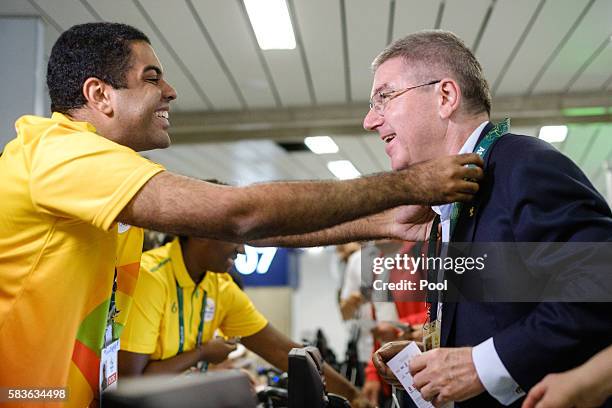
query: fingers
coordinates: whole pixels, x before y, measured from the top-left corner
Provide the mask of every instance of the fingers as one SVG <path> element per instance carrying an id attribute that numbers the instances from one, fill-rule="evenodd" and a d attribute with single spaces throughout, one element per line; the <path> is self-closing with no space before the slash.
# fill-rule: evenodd
<path id="1" fill-rule="evenodd" d="M 474 167 L 470 166 L 471 167 L 461 167 L 461 176 L 464 178 L 472 180 L 482 180 L 484 176 L 484 172 L 482 168 L 478 167 Z"/>
<path id="2" fill-rule="evenodd" d="M 409 365 L 410 372 L 413 377 L 427 366 L 428 357 L 426 353 L 423 354 L 419 355 L 418 355 L 412 358 Z M 416 384 L 416 378 L 415 380 L 415 386 Z"/>
<path id="3" fill-rule="evenodd" d="M 456 162 L 461 165 L 473 164 L 477 166 L 482 167 L 484 166 L 484 162 L 482 158 L 477 154 L 473 153 L 463 153 L 465 154 L 460 154 L 456 156 Z"/>
<path id="4" fill-rule="evenodd" d="M 457 181 L 456 186 L 456 192 L 459 193 L 467 194 L 471 195 L 475 194 L 479 191 L 479 187 L 478 183 L 472 181 L 464 180 L 460 180 L 462 181 Z"/>
<path id="5" fill-rule="evenodd" d="M 417 386 L 415 382 L 415 388 L 417 388 L 421 394 L 423 398 L 427 401 L 431 401 L 435 399 L 437 397 L 438 393 L 431 384 L 428 384 L 424 386 Z"/>
<path id="6" fill-rule="evenodd" d="M 546 387 L 541 383 L 534 386 L 530 391 L 527 396 L 522 405 L 522 408 L 535 408 L 537 403 L 542 399 L 546 391 Z"/>

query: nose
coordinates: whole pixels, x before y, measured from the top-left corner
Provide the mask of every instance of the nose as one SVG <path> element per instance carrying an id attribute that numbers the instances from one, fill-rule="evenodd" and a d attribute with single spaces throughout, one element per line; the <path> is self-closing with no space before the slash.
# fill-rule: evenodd
<path id="1" fill-rule="evenodd" d="M 364 119 L 363 124 L 364 129 L 369 131 L 373 131 L 380 126 L 381 126 L 384 121 L 384 117 L 376 112 L 374 109 L 370 109 L 366 115 Z"/>
<path id="2" fill-rule="evenodd" d="M 169 83 L 164 80 L 163 82 L 162 95 L 165 100 L 169 102 L 176 99 L 177 98 L 177 94 L 175 90 Z"/>

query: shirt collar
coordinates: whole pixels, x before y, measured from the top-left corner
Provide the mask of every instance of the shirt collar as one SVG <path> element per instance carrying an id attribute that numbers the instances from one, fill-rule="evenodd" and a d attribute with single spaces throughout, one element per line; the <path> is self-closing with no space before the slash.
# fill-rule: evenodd
<path id="1" fill-rule="evenodd" d="M 457 154 L 469 153 L 473 152 L 481 133 L 485 127 L 489 123 L 488 121 L 484 121 L 473 131 Z M 440 216 L 441 223 L 442 222 L 450 219 L 452 208 L 452 203 L 441 205 L 431 207 L 434 212 Z"/>
<path id="2" fill-rule="evenodd" d="M 57 112 L 53 112 L 51 118 L 53 121 L 61 123 L 69 127 L 79 131 L 84 131 L 89 132 L 96 133 L 96 129 L 93 125 L 88 122 L 80 121 L 76 121 L 61 113 Z"/>
<path id="3" fill-rule="evenodd" d="M 195 283 L 187 271 L 183 257 L 179 239 L 175 238 L 170 244 L 169 256 L 172 263 L 173 268 L 175 277 L 180 287 L 184 288 L 187 287 L 194 287 Z"/>

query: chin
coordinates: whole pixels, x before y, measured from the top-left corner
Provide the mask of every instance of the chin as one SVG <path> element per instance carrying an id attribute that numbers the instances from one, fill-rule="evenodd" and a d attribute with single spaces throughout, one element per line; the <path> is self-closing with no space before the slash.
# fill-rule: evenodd
<path id="1" fill-rule="evenodd" d="M 171 145 L 171 141 L 169 136 L 166 134 L 167 135 L 157 137 L 151 140 L 148 140 L 145 148 L 138 150 L 141 151 L 145 151 L 159 149 L 163 149 L 167 148 Z"/>
<path id="2" fill-rule="evenodd" d="M 409 166 L 410 168 L 410 164 L 403 161 L 393 161 L 392 159 L 391 163 L 391 167 L 393 171 L 399 171 L 407 169 Z"/>

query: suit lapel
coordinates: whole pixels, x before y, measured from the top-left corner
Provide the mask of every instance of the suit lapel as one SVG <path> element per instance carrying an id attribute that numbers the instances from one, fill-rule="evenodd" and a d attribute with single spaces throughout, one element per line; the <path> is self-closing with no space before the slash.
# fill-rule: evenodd
<path id="1" fill-rule="evenodd" d="M 451 240 L 454 242 L 473 242 L 475 234 L 478 218 L 478 212 L 481 194 L 477 194 L 473 201 L 463 205 L 461 211 L 460 216 Z M 456 302 L 443 302 L 442 318 L 441 339 L 441 346 L 446 346 L 448 342 L 456 311 Z M 484 128 L 480 135 L 476 144 L 477 146 L 481 139 L 492 129 L 493 125 L 490 121 Z M 484 168 L 487 168 L 490 155 L 486 155 Z"/>

